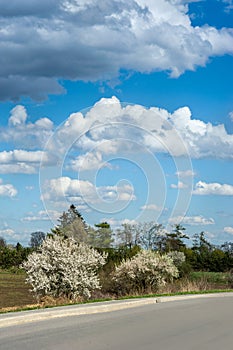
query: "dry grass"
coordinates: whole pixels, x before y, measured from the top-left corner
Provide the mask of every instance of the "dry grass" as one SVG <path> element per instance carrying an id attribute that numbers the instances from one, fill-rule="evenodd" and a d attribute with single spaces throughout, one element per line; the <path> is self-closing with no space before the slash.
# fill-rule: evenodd
<path id="1" fill-rule="evenodd" d="M 51 306 L 66 305 L 85 301 L 80 298 L 72 302 L 69 298 L 59 297 L 61 298 L 45 297 L 38 303 L 36 299 L 29 290 L 29 286 L 25 284 L 25 273 L 13 273 L 9 271 L 0 270 L 0 312 L 5 312 L 21 310 L 22 309 L 43 308 Z M 189 292 L 201 292 L 216 289 L 226 289 L 230 288 L 227 282 L 227 276 L 223 275 L 219 276 L 202 273 L 203 274 L 196 274 L 194 278 L 184 278 L 173 282 L 159 289 L 156 293 L 161 294 L 171 294 Z M 117 299 L 116 293 L 110 293 L 106 290 L 101 291 L 97 291 L 93 293 L 93 299 L 104 300 Z M 147 294 L 151 294 L 150 290 Z"/>
<path id="2" fill-rule="evenodd" d="M 14 273 L 7 271 L 1 270 L 0 273 L 0 309 L 4 308 L 27 305 L 36 304 L 36 299 L 29 290 L 29 286 L 25 285 L 25 274 L 21 273 Z"/>

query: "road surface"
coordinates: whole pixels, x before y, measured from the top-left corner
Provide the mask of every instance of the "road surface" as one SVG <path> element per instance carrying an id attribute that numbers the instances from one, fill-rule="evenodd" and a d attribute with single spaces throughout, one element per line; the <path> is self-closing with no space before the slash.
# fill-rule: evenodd
<path id="1" fill-rule="evenodd" d="M 202 299 L 202 298 L 154 304 L 112 312 L 58 318 L 0 328 L 0 350 L 71 350 L 75 349 L 82 350 L 189 350 L 224 350 L 233 348 L 233 296 L 227 296 L 220 298 L 216 297 Z"/>

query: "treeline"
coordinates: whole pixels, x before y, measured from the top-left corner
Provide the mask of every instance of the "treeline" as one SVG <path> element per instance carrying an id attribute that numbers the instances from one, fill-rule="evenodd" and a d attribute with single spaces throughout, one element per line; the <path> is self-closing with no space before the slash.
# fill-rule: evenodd
<path id="1" fill-rule="evenodd" d="M 134 224 L 124 224 L 118 229 L 113 231 L 108 223 L 104 222 L 97 224 L 93 227 L 88 225 L 74 205 L 71 205 L 67 212 L 63 212 L 58 221 L 58 225 L 47 234 L 40 232 L 32 232 L 30 240 L 29 247 L 24 247 L 18 242 L 16 246 L 8 245 L 3 238 L 0 238 L 0 268 L 7 269 L 13 267 L 19 267 L 22 263 L 32 251 L 39 249 L 46 236 L 60 235 L 64 237 L 71 237 L 78 243 L 84 242 L 102 252 L 108 252 L 107 263 L 104 269 L 112 270 L 113 266 L 120 264 L 124 260 L 131 258 L 141 250 L 151 250 L 166 253 L 174 251 L 183 252 L 186 258 L 181 268 L 181 274 L 188 274 L 191 270 L 202 271 L 224 272 L 233 269 L 233 242 L 227 242 L 220 246 L 216 246 L 210 243 L 205 236 L 204 231 L 195 235 L 192 242 L 186 233 L 186 229 L 180 225 L 175 225 L 171 232 L 167 232 L 162 225 L 153 222 L 149 222 Z"/>

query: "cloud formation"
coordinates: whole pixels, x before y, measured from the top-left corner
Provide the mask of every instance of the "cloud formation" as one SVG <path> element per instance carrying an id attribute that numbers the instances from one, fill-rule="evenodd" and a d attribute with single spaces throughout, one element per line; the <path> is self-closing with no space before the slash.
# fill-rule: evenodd
<path id="1" fill-rule="evenodd" d="M 103 98 L 99 101 L 87 112 L 85 116 L 80 112 L 72 114 L 56 133 L 51 148 L 58 149 L 62 152 L 66 152 L 68 148 L 74 145 L 80 150 L 85 153 L 86 156 L 80 155 L 69 163 L 74 171 L 89 169 L 103 164 L 103 155 L 116 154 L 121 151 L 127 152 L 137 152 L 141 151 L 143 147 L 153 152 L 169 153 L 171 156 L 176 157 L 187 155 L 196 159 L 200 158 L 233 159 L 233 135 L 228 134 L 223 124 L 216 125 L 192 118 L 191 110 L 187 107 L 183 107 L 171 113 L 164 109 L 153 107 L 148 109 L 139 105 L 132 105 L 122 106 L 120 102 L 116 97 L 107 99 Z M 192 177 L 194 174 L 192 169 L 178 170 L 177 175 L 180 177 Z"/>
<path id="2" fill-rule="evenodd" d="M 1 196 L 5 197 L 9 197 L 11 198 L 16 196 L 17 194 L 18 193 L 16 188 L 11 184 L 4 184 L 1 178 L 0 180 L 0 198 Z"/>
<path id="3" fill-rule="evenodd" d="M 188 216 L 182 217 L 180 216 L 171 218 L 169 221 L 170 224 L 177 224 L 181 222 L 182 222 L 182 224 L 193 226 L 200 225 L 200 226 L 211 225 L 215 224 L 215 222 L 213 218 L 206 218 L 200 215 L 198 217 L 198 215 L 196 216 Z"/>
<path id="4" fill-rule="evenodd" d="M 182 107 L 172 113 L 157 107 L 146 108 L 139 105 L 129 105 L 123 106 L 115 96 L 111 98 L 104 98 L 99 101 L 85 114 L 79 112 L 71 114 L 65 122 L 57 130 L 49 118 L 41 118 L 31 123 L 24 106 L 19 105 L 12 109 L 8 121 L 8 125 L 0 128 L 0 138 L 2 143 L 14 144 L 15 149 L 0 152 L 0 173 L 4 174 L 11 173 L 19 173 L 32 174 L 37 172 L 42 158 L 44 166 L 61 164 L 68 170 L 77 172 L 94 170 L 103 167 L 113 168 L 109 160 L 112 156 L 121 155 L 166 153 L 176 158 L 182 156 L 199 159 L 204 158 L 233 159 L 233 135 L 227 133 L 224 125 L 215 125 L 193 118 L 189 107 Z M 178 185 L 172 184 L 171 188 L 184 188 L 187 182 L 195 175 L 190 164 L 190 168 L 176 170 L 179 181 Z M 206 187 L 205 183 L 199 183 L 193 194 L 205 193 L 201 187 Z M 66 157 L 72 148 L 73 153 Z"/>
<path id="5" fill-rule="evenodd" d="M 133 187 L 128 184 L 119 184 L 115 186 L 96 186 L 89 181 L 85 180 L 72 179 L 68 177 L 61 177 L 49 180 L 44 184 L 44 188 L 42 198 L 44 201 L 57 202 L 64 201 L 65 198 L 68 202 L 77 201 L 80 205 L 87 205 L 99 204 L 104 202 L 108 205 L 117 202 L 129 202 L 136 199 L 136 198 L 133 192 Z"/>
<path id="6" fill-rule="evenodd" d="M 216 183 L 207 183 L 202 181 L 198 181 L 200 182 L 196 183 L 193 193 L 193 194 L 198 195 L 212 195 L 233 196 L 233 185 Z"/>
<path id="7" fill-rule="evenodd" d="M 1 13 L 0 18 L 0 47 L 1 53 L 0 62 L 0 100 L 16 100 L 23 96 L 29 96 L 34 99 L 39 100 L 44 99 L 49 94 L 60 94 L 65 91 L 59 83 L 60 79 L 91 81 L 108 80 L 117 77 L 121 69 L 140 72 L 169 71 L 172 77 L 177 77 L 187 70 L 193 70 L 198 66 L 204 66 L 210 57 L 233 53 L 233 34 L 232 29 L 226 28 L 217 29 L 207 25 L 200 27 L 193 27 L 189 17 L 188 8 L 188 3 L 193 1 L 169 0 L 159 0 L 155 2 L 150 0 L 130 0 L 126 1 L 116 0 L 109 1 L 101 0 L 53 0 L 49 1 L 41 0 L 22 1 L 12 0 L 8 3 L 0 0 Z M 232 6 L 228 1 L 228 9 Z"/>
<path id="8" fill-rule="evenodd" d="M 233 235 L 233 227 L 229 226 L 225 227 L 224 228 L 224 232 L 228 233 Z"/>

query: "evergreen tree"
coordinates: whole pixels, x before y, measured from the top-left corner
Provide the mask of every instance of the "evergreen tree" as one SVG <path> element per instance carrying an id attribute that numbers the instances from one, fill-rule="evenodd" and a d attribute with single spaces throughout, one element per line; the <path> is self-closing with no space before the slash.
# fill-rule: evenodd
<path id="1" fill-rule="evenodd" d="M 88 227 L 85 221 L 80 213 L 76 208 L 75 205 L 71 204 L 67 212 L 63 212 L 59 219 L 58 218 L 59 223 L 55 228 L 51 230 L 53 235 L 59 235 L 63 236 L 67 238 L 72 238 L 77 242 L 87 242 L 88 238 Z"/>

